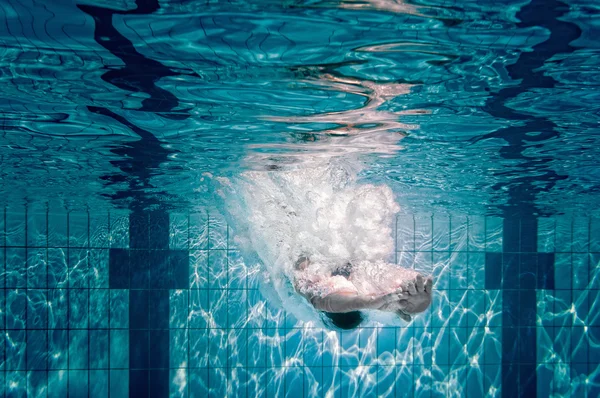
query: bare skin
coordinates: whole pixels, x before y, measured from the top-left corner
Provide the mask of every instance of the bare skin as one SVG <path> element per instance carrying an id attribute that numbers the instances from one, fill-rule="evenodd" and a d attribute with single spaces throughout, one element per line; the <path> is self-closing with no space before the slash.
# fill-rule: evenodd
<path id="1" fill-rule="evenodd" d="M 397 313 L 403 320 L 411 321 L 411 315 L 425 311 L 431 303 L 433 284 L 431 277 L 426 278 L 418 273 L 415 278 L 404 282 L 398 290 L 385 294 L 376 294 L 362 295 L 352 288 L 351 282 L 347 279 L 348 284 L 324 296 L 310 295 L 305 295 L 308 301 L 318 310 L 335 313 L 342 313 L 360 310 L 377 310 Z M 303 272 L 311 262 L 307 257 L 301 257 L 296 264 L 296 271 Z M 334 275 L 320 279 L 317 283 L 327 283 L 333 281 Z M 338 274 L 335 278 L 341 278 Z"/>

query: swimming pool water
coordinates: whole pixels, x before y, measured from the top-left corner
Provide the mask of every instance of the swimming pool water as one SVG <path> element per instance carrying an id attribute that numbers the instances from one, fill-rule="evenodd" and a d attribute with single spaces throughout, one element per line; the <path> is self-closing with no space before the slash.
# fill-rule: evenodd
<path id="1" fill-rule="evenodd" d="M 2 317 L 3 333 L 1 383 L 5 396 L 334 396 L 532 396 L 595 396 L 599 390 L 600 327 L 596 309 L 600 280 L 600 242 L 597 237 L 600 219 L 559 217 L 537 219 L 534 238 L 516 250 L 509 249 L 513 231 L 498 217 L 418 214 L 398 216 L 396 262 L 433 273 L 437 283 L 432 309 L 403 327 L 369 322 L 352 331 L 333 331 L 316 324 L 303 323 L 264 300 L 257 288 L 258 269 L 245 266 L 228 227 L 218 212 L 129 214 L 125 212 L 57 211 L 30 209 L 4 209 L 2 216 Z M 519 223 L 517 233 L 533 226 Z"/>
<path id="2" fill-rule="evenodd" d="M 453 1 L 449 0 L 298 1 L 92 0 L 0 0 L 0 314 L 0 396 L 144 397 L 303 396 L 319 397 L 556 396 L 597 397 L 600 393 L 600 275 L 600 204 L 598 102 L 600 4 L 586 0 Z M 235 177 L 248 170 L 284 170 L 311 166 L 314 160 L 340 157 L 361 163 L 357 184 L 387 184 L 402 208 L 394 221 L 395 262 L 435 275 L 435 294 L 431 309 L 408 324 L 368 321 L 352 332 L 331 330 L 319 323 L 299 321 L 263 294 L 264 266 L 242 254 L 231 218 L 213 177 Z"/>

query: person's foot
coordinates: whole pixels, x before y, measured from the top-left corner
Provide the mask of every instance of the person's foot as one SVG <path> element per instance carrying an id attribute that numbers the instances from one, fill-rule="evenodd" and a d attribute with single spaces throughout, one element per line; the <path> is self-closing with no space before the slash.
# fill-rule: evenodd
<path id="1" fill-rule="evenodd" d="M 426 278 L 419 274 L 415 279 L 408 282 L 403 286 L 402 290 L 397 293 L 399 298 L 398 303 L 401 311 L 408 314 L 413 314 L 423 312 L 430 306 L 431 302 L 433 284 L 431 276 Z"/>

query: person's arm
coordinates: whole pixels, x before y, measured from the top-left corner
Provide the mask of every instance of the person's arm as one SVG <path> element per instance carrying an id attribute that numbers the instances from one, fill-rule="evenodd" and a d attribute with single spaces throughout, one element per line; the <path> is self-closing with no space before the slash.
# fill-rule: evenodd
<path id="1" fill-rule="evenodd" d="M 354 293 L 349 293 L 345 294 L 341 292 L 336 292 L 323 297 L 319 297 L 315 296 L 310 299 L 311 304 L 317 309 L 322 311 L 334 313 L 342 313 L 366 309 L 378 309 L 389 302 L 393 298 L 391 295 L 381 296 L 360 296 Z"/>

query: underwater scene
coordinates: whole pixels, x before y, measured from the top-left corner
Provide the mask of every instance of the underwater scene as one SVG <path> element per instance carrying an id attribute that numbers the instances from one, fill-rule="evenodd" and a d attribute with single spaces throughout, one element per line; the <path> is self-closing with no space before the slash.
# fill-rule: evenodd
<path id="1" fill-rule="evenodd" d="M 0 397 L 596 397 L 600 395 L 600 147 L 600 2 L 585 0 L 307 0 L 211 1 L 179 0 L 0 0 L 0 343 Z"/>

